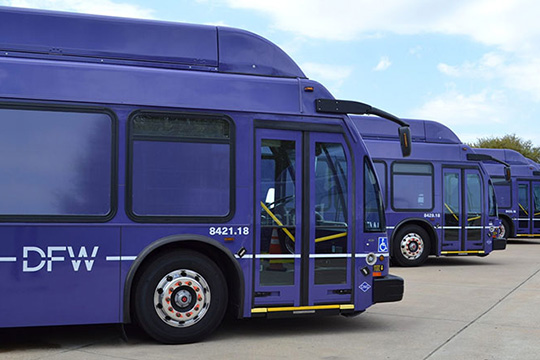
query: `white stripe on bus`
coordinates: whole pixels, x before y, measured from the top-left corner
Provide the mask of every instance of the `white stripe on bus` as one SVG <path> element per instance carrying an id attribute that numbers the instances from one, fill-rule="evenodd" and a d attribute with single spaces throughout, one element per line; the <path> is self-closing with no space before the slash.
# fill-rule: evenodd
<path id="1" fill-rule="evenodd" d="M 136 256 L 107 256 L 106 259 L 106 261 L 132 261 L 136 259 L 138 257 Z"/>

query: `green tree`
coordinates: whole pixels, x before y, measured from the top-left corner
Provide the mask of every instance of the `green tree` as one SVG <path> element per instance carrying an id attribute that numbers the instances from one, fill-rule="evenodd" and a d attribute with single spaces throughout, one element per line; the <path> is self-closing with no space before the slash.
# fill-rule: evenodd
<path id="1" fill-rule="evenodd" d="M 535 147 L 531 140 L 525 140 L 513 134 L 500 137 L 491 137 L 479 138 L 473 143 L 468 145 L 474 148 L 485 148 L 508 149 L 514 150 L 520 153 L 526 157 L 531 159 L 536 162 L 540 162 L 540 147 Z"/>

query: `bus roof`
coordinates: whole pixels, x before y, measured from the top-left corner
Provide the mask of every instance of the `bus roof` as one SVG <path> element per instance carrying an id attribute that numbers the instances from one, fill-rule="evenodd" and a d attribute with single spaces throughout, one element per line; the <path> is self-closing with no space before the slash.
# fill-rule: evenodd
<path id="1" fill-rule="evenodd" d="M 538 164 L 522 155 L 522 154 L 516 151 L 508 149 L 473 148 L 472 150 L 476 153 L 489 155 L 510 164 L 512 178 L 527 177 L 537 177 Z M 490 161 L 486 161 L 484 165 L 488 172 L 492 176 L 504 176 L 504 165 Z"/>
<path id="2" fill-rule="evenodd" d="M 0 49 L 3 55 L 34 58 L 44 58 L 52 60 L 68 60 L 183 69 L 281 77 L 304 78 L 306 77 L 297 64 L 283 51 L 273 43 L 253 33 L 233 28 L 187 24 L 46 11 L 0 7 Z"/>
<path id="3" fill-rule="evenodd" d="M 530 162 L 528 163 L 533 166 L 536 170 L 540 170 L 540 164 L 529 158 L 526 159 Z"/>
<path id="4" fill-rule="evenodd" d="M 479 148 L 475 148 L 473 149 L 476 153 L 490 155 L 511 165 L 531 165 L 530 160 L 524 156 L 520 153 L 516 151 L 508 149 L 501 149 Z"/>
<path id="5" fill-rule="evenodd" d="M 428 120 L 404 119 L 410 126 L 412 141 L 419 142 L 453 144 L 463 144 L 455 133 L 446 126 L 437 122 Z M 396 125 L 392 123 L 380 120 L 379 118 L 370 116 L 350 116 L 364 139 L 393 139 L 398 140 L 398 133 Z"/>

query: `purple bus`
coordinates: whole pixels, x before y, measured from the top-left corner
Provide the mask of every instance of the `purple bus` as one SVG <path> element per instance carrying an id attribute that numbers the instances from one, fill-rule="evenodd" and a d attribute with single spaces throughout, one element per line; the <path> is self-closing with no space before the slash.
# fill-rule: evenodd
<path id="1" fill-rule="evenodd" d="M 486 162 L 485 166 L 493 181 L 497 198 L 499 209 L 499 216 L 501 220 L 503 229 L 502 232 L 504 237 L 536 237 L 540 236 L 540 170 L 537 163 L 525 157 L 517 151 L 506 149 L 485 149 L 473 149 L 477 153 L 489 155 L 510 164 L 511 170 L 511 179 L 505 179 L 503 169 L 505 167 L 498 163 Z"/>
<path id="2" fill-rule="evenodd" d="M 0 153 L 0 239 L 0 327 L 10 327 L 137 322 L 151 337 L 165 343 L 196 342 L 216 329 L 227 310 L 239 318 L 297 316 L 312 314 L 356 315 L 375 303 L 402 300 L 404 280 L 388 273 L 389 253 L 381 195 L 371 160 L 363 142 L 347 114 L 376 114 L 401 125 L 398 129 L 406 156 L 410 143 L 407 125 L 393 116 L 363 103 L 335 100 L 322 84 L 309 80 L 291 58 L 268 40 L 238 29 L 5 8 L 0 8 Z"/>
<path id="3" fill-rule="evenodd" d="M 425 262 L 429 255 L 472 255 L 485 256 L 493 250 L 501 250 L 506 248 L 506 240 L 497 238 L 499 233 L 495 197 L 492 183 L 481 161 L 484 157 L 477 154 L 460 140 L 449 128 L 437 122 L 421 120 L 406 120 L 409 124 L 414 147 L 410 157 L 405 160 L 400 156 L 398 140 L 389 127 L 373 118 L 358 116 L 353 116 L 353 121 L 361 134 L 372 158 L 382 190 L 387 217 L 387 228 L 389 232 L 390 253 L 394 262 L 403 266 L 418 266 Z"/>

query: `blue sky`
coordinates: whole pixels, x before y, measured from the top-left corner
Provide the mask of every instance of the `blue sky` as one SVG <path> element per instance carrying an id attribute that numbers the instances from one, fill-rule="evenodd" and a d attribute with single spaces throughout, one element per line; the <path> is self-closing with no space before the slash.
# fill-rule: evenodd
<path id="1" fill-rule="evenodd" d="M 463 141 L 470 142 L 480 137 L 497 136 L 514 133 L 540 147 L 540 3 L 536 0 L 332 0 L 214 0 L 0 0 L 1 5 L 47 9 L 237 27 L 252 31 L 269 39 L 285 50 L 302 68 L 308 77 L 322 83 L 338 98 L 366 102 L 404 118 L 421 118 L 439 121 L 451 127 Z"/>

